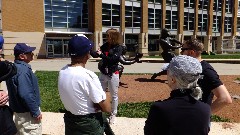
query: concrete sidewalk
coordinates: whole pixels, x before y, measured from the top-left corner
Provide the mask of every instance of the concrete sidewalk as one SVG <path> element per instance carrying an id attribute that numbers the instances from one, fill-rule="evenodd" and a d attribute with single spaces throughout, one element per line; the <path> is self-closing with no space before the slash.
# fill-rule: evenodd
<path id="1" fill-rule="evenodd" d="M 165 63 L 160 63 L 161 59 L 160 58 L 156 64 L 155 61 L 156 63 L 155 59 L 144 59 L 145 62 L 132 64 L 133 65 L 124 65 L 124 73 L 155 73 L 160 71 L 162 66 Z M 59 71 L 61 68 L 67 64 L 70 64 L 70 59 L 68 58 L 66 59 L 57 59 L 59 60 L 53 59 L 45 59 L 35 60 L 30 63 L 32 65 L 32 69 L 35 70 L 55 71 Z M 236 64 L 228 63 L 229 61 L 226 63 L 210 63 L 220 75 L 240 75 L 240 64 Z M 95 59 L 90 59 L 86 65 L 86 68 L 90 70 L 95 72 L 99 72 L 98 67 L 98 61 Z"/>
<path id="2" fill-rule="evenodd" d="M 144 131 L 143 130 L 145 123 L 146 118 L 131 118 L 121 117 L 117 117 L 116 119 L 116 123 L 112 125 L 111 126 L 115 134 L 116 135 L 144 135 Z M 43 134 L 52 135 L 64 135 L 65 131 L 64 127 L 63 114 L 61 113 L 55 113 L 47 112 L 43 112 L 43 119 L 42 123 L 43 127 Z M 220 123 L 212 122 L 211 125 L 211 130 L 209 134 L 210 135 L 240 135 L 240 123 Z"/>

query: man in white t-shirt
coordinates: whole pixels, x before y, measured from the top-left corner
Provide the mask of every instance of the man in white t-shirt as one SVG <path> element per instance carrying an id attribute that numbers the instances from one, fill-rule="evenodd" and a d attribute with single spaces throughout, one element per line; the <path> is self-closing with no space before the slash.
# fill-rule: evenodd
<path id="1" fill-rule="evenodd" d="M 65 135 L 86 134 L 93 134 L 100 135 L 104 133 L 104 129 L 107 135 L 114 134 L 111 129 L 107 122 L 106 115 L 101 112 L 106 112 L 110 113 L 111 111 L 110 102 L 106 99 L 106 95 L 102 88 L 99 80 L 97 75 L 93 72 L 85 68 L 86 63 L 90 56 L 90 51 L 94 44 L 83 35 L 76 35 L 70 39 L 68 46 L 69 48 L 69 54 L 71 57 L 71 64 L 67 65 L 60 70 L 59 74 L 58 83 L 58 87 L 60 95 L 61 100 L 66 110 L 64 115 L 65 129 Z"/>

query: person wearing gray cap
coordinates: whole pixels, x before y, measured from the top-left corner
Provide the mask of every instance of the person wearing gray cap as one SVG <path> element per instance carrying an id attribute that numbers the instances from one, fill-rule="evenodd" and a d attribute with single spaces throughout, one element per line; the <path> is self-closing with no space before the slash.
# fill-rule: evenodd
<path id="1" fill-rule="evenodd" d="M 197 83 L 198 79 L 201 77 L 202 67 L 198 60 L 189 56 L 181 55 L 173 58 L 169 64 L 167 68 L 167 73 L 168 85 L 171 89 L 170 97 L 166 100 L 154 102 L 151 106 L 147 119 L 145 123 L 144 132 L 145 135 L 157 135 L 161 134 L 166 135 L 207 135 L 209 131 L 210 111 L 210 106 L 198 100 L 202 97 L 202 92 L 200 88 Z"/>
<path id="2" fill-rule="evenodd" d="M 199 79 L 198 83 L 201 88 L 202 88 L 203 94 L 201 101 L 210 105 L 211 107 L 211 112 L 214 113 L 218 112 L 220 110 L 227 105 L 231 104 L 233 102 L 232 101 L 231 97 L 227 89 L 223 83 L 221 81 L 218 74 L 211 65 L 201 58 L 201 54 L 203 51 L 204 47 L 203 43 L 202 43 L 196 39 L 190 39 L 184 43 L 182 48 L 180 49 L 182 50 L 181 53 L 183 55 L 187 55 L 198 59 L 200 62 L 202 66 L 203 70 L 201 74 L 204 77 L 201 79 Z M 214 95 L 216 96 L 216 100 L 213 101 L 213 97 Z"/>
<path id="3" fill-rule="evenodd" d="M 33 72 L 29 63 L 33 60 L 33 55 L 34 57 L 33 51 L 37 48 L 35 47 L 31 47 L 24 43 L 17 43 L 15 47 L 14 48 L 14 54 L 15 58 L 14 63 L 17 69 L 17 74 L 10 78 L 11 79 L 6 80 L 6 83 L 9 95 L 9 105 L 10 107 L 13 111 L 15 115 L 15 124 L 18 130 L 18 134 L 41 134 L 42 132 L 42 124 L 41 122 L 42 116 L 40 108 L 41 101 L 40 97 L 40 93 L 38 84 L 38 80 L 36 76 Z"/>
<path id="4" fill-rule="evenodd" d="M 106 94 L 103 90 L 99 79 L 97 75 L 93 72 L 85 68 L 86 63 L 90 57 L 90 51 L 93 47 L 94 44 L 87 37 L 83 35 L 76 35 L 70 39 L 68 46 L 69 48 L 69 54 L 71 58 L 71 64 L 66 65 L 60 70 L 58 80 L 58 88 L 61 100 L 66 110 L 64 115 L 65 131 L 65 135 L 101 135 L 105 132 L 108 135 L 112 135 L 114 134 L 109 125 L 105 115 L 103 112 L 111 113 L 110 102 L 106 96 Z"/>

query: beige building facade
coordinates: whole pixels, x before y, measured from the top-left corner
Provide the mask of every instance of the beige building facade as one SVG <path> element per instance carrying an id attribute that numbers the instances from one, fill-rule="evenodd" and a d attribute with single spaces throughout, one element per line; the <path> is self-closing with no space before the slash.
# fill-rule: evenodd
<path id="1" fill-rule="evenodd" d="M 200 39 L 204 43 L 206 52 L 211 52 L 222 53 L 224 48 L 224 41 L 227 40 L 227 47 L 232 49 L 236 48 L 235 40 L 237 31 L 238 0 L 180 0 L 176 1 L 168 0 L 73 0 L 58 1 L 54 0 L 1 0 L 1 31 L 5 40 L 4 47 L 4 53 L 6 56 L 13 57 L 13 49 L 16 43 L 23 42 L 36 47 L 35 53 L 38 58 L 49 58 L 68 57 L 68 40 L 73 36 L 77 34 L 85 34 L 94 41 L 95 45 L 94 50 L 98 49 L 105 41 L 105 33 L 107 29 L 112 28 L 118 29 L 122 35 L 122 42 L 127 45 L 129 53 L 134 52 L 136 48 L 133 48 L 137 45 L 140 52 L 146 55 L 159 55 L 161 51 L 157 42 L 162 28 L 168 28 L 174 38 L 176 38 L 182 42 L 193 37 Z"/>

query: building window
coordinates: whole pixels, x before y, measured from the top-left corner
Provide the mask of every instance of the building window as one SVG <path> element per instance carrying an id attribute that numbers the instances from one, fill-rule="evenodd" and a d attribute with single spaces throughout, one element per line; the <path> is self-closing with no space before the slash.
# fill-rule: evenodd
<path id="1" fill-rule="evenodd" d="M 162 12 L 162 9 L 155 9 L 155 28 L 161 28 Z"/>
<path id="2" fill-rule="evenodd" d="M 185 31 L 194 30 L 194 13 L 186 12 L 184 12 L 184 29 Z"/>
<path id="3" fill-rule="evenodd" d="M 195 0 L 184 0 L 184 7 L 187 8 L 194 8 L 195 6 L 194 7 L 195 3 Z"/>
<path id="4" fill-rule="evenodd" d="M 234 0 L 226 0 L 226 5 L 225 12 L 228 13 L 232 13 L 233 1 Z"/>
<path id="5" fill-rule="evenodd" d="M 198 14 L 198 31 L 204 32 L 202 31 L 207 31 L 207 27 L 208 17 L 207 19 L 208 15 L 206 14 L 205 14 L 201 13 L 203 14 Z"/>
<path id="6" fill-rule="evenodd" d="M 136 28 L 140 28 L 141 26 L 141 8 L 139 2 L 131 2 L 131 5 L 126 5 L 125 8 L 125 26 L 127 27 Z M 135 3 L 137 4 L 134 4 Z"/>
<path id="7" fill-rule="evenodd" d="M 161 25 L 161 21 L 162 11 L 161 9 L 157 9 L 156 6 L 153 6 L 156 8 L 148 8 L 148 25 L 149 29 L 160 29 Z M 161 4 L 156 4 L 154 5 L 159 5 L 158 7 L 160 7 L 160 5 Z"/>
<path id="8" fill-rule="evenodd" d="M 221 24 L 220 26 L 221 22 L 221 16 L 219 16 L 213 15 L 213 26 L 212 30 L 213 28 L 213 32 L 220 32 L 220 30 Z"/>
<path id="9" fill-rule="evenodd" d="M 177 24 L 178 20 L 178 12 L 176 11 L 171 11 L 172 13 L 172 22 L 171 29 L 176 30 L 177 30 L 177 28 L 178 22 Z"/>
<path id="10" fill-rule="evenodd" d="M 159 51 L 159 45 L 158 41 L 159 39 L 159 35 L 148 35 L 148 51 Z"/>
<path id="11" fill-rule="evenodd" d="M 166 12 L 165 27 L 166 28 L 170 30 L 170 29 L 173 30 L 177 30 L 177 28 L 178 22 L 177 24 L 178 20 L 178 12 L 176 7 L 172 6 L 169 6 L 171 7 L 167 9 Z"/>
<path id="12" fill-rule="evenodd" d="M 161 4 L 161 1 L 163 0 L 148 0 L 148 4 L 149 3 Z"/>
<path id="13" fill-rule="evenodd" d="M 203 10 L 207 10 L 208 8 L 208 2 L 210 1 L 206 0 L 199 0 L 198 7 L 198 9 Z"/>
<path id="14" fill-rule="evenodd" d="M 45 7 L 45 28 L 88 28 L 88 11 L 87 0 L 46 0 L 44 1 Z"/>
<path id="15" fill-rule="evenodd" d="M 132 27 L 132 6 L 125 6 L 125 26 L 128 27 Z"/>
<path id="16" fill-rule="evenodd" d="M 214 0 L 213 5 L 213 11 L 217 11 L 215 12 L 221 11 L 222 2 L 221 4 L 221 2 L 223 1 L 219 0 Z"/>
<path id="17" fill-rule="evenodd" d="M 135 27 L 140 28 L 141 26 L 141 8 L 139 7 L 133 7 L 133 27 Z"/>
<path id="18" fill-rule="evenodd" d="M 232 17 L 225 17 L 224 31 L 225 32 L 230 33 L 232 28 L 231 26 L 232 24 Z"/>
<path id="19" fill-rule="evenodd" d="M 125 43 L 127 47 L 127 51 L 130 52 L 135 52 L 136 51 L 136 47 L 134 46 L 138 46 L 138 35 L 132 34 L 127 34 L 126 33 L 125 38 L 126 36 Z"/>
<path id="20" fill-rule="evenodd" d="M 168 10 L 167 9 L 166 14 L 165 26 L 167 29 L 171 29 L 171 18 L 172 14 L 171 16 L 171 12 L 172 11 Z"/>
<path id="21" fill-rule="evenodd" d="M 166 5 L 171 6 L 178 6 L 178 0 L 166 0 Z"/>
<path id="22" fill-rule="evenodd" d="M 150 28 L 154 28 L 154 23 L 155 25 L 154 20 L 155 22 L 155 16 L 154 9 L 148 8 L 148 27 Z"/>
<path id="23" fill-rule="evenodd" d="M 120 26 L 120 5 L 110 4 L 112 3 L 108 4 L 110 3 L 106 4 L 108 3 L 102 3 L 102 25 L 105 26 Z"/>

